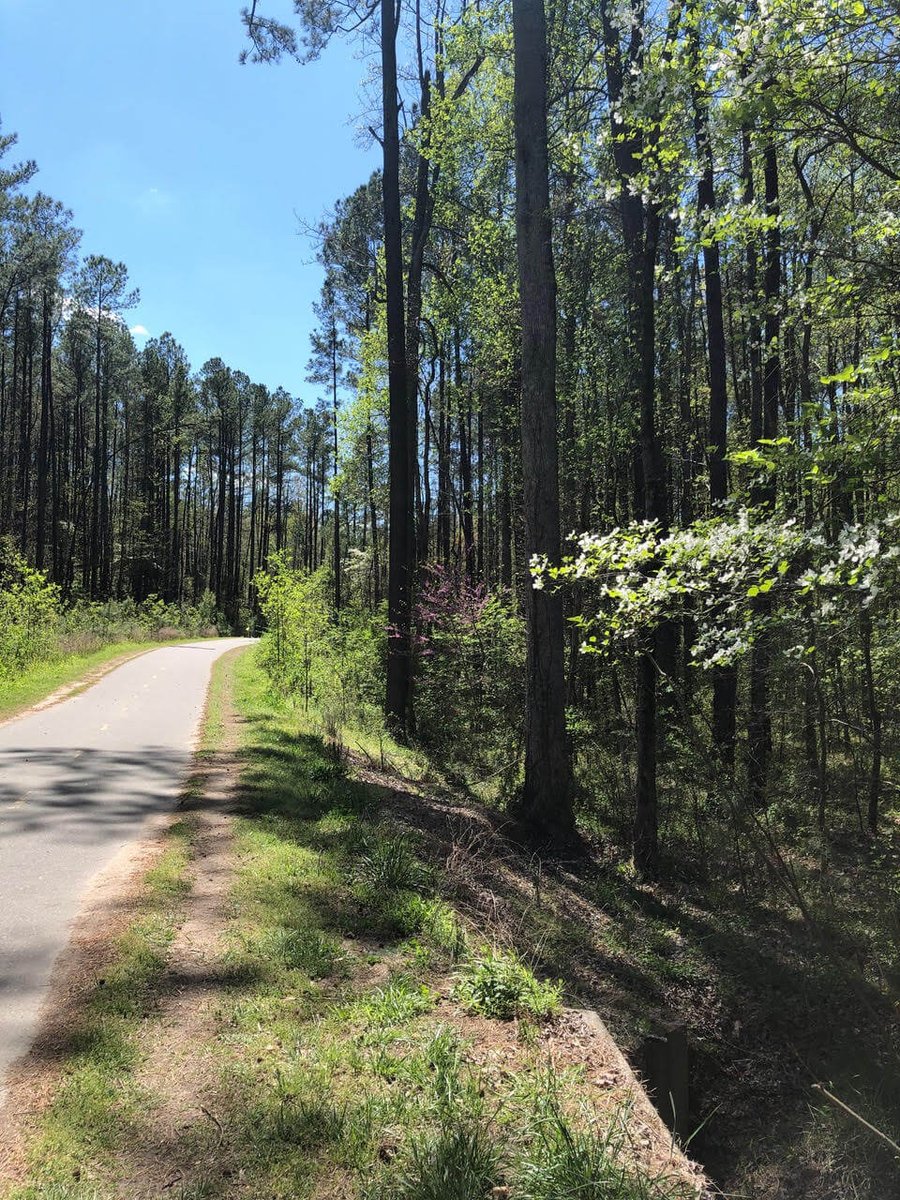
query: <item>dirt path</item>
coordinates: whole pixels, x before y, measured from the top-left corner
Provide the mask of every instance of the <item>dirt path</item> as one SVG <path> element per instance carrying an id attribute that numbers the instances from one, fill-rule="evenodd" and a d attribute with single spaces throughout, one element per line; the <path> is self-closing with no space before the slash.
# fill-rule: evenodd
<path id="1" fill-rule="evenodd" d="M 232 714 L 226 714 L 224 746 L 204 765 L 193 800 L 184 809 L 192 825 L 191 889 L 185 904 L 185 918 L 170 949 L 166 970 L 160 983 L 158 1005 L 152 1021 L 145 1023 L 138 1043 L 143 1063 L 136 1080 L 138 1087 L 154 1099 L 138 1146 L 132 1146 L 122 1164 L 123 1194 L 135 1200 L 159 1196 L 188 1176 L 196 1179 L 214 1166 L 217 1136 L 205 1139 L 188 1136 L 194 1125 L 209 1125 L 213 1134 L 217 1133 L 213 1096 L 217 1076 L 210 1058 L 210 1036 L 215 1026 L 213 1008 L 227 971 L 224 935 L 230 914 L 229 893 L 234 870 L 233 810 L 239 768 L 237 756 L 238 725 Z M 198 1161 L 198 1143 L 206 1144 Z"/>

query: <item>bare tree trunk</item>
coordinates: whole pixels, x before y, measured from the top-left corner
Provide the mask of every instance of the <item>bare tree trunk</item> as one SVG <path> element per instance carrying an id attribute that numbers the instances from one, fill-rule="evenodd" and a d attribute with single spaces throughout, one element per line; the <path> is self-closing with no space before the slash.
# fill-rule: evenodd
<path id="1" fill-rule="evenodd" d="M 777 438 L 781 372 L 780 344 L 781 330 L 779 309 L 781 274 L 781 254 L 779 186 L 777 155 L 774 142 L 766 145 L 764 163 L 766 214 L 774 220 L 767 232 L 764 276 L 765 314 L 764 340 L 765 350 L 762 396 L 762 436 L 766 439 Z M 772 735 L 769 694 L 772 653 L 772 640 L 770 631 L 762 627 L 754 643 L 750 668 L 750 710 L 748 724 L 748 798 L 753 807 L 761 806 L 764 799 L 772 747 Z M 756 500 L 769 514 L 774 510 L 776 486 L 773 472 L 758 490 Z M 771 595 L 756 596 L 753 602 L 755 614 L 764 622 L 771 610 Z"/>
<path id="2" fill-rule="evenodd" d="M 710 500 L 714 512 L 724 504 L 728 497 L 727 449 L 727 366 L 719 244 L 717 238 L 704 231 L 703 250 L 707 327 L 709 382 L 709 478 Z M 715 217 L 716 205 L 713 155 L 709 132 L 707 107 L 699 76 L 699 16 L 695 16 L 692 37 L 695 59 L 692 65 L 692 81 L 695 137 L 702 166 L 698 189 L 698 210 L 702 229 L 704 221 Z M 735 758 L 737 674 L 734 666 L 718 667 L 713 673 L 712 736 L 723 765 L 730 771 Z"/>
<path id="3" fill-rule="evenodd" d="M 513 0 L 513 19 L 515 71 L 514 100 L 516 159 L 516 223 L 522 330 L 522 445 L 525 503 L 525 549 L 528 562 L 536 553 L 558 563 L 560 553 L 560 526 L 556 400 L 556 299 L 549 198 L 547 131 L 547 39 L 543 0 Z M 526 587 L 527 652 L 526 679 L 525 774 L 520 813 L 533 834 L 562 843 L 573 836 L 572 775 L 565 719 L 564 640 L 562 599 L 551 590 Z"/>
<path id="4" fill-rule="evenodd" d="M 414 544 L 412 470 L 404 314 L 402 240 L 399 169 L 400 163 L 396 47 L 398 15 L 394 0 L 381 0 L 381 39 L 383 131 L 383 193 L 389 385 L 389 507 L 390 529 L 388 583 L 388 641 L 385 712 L 388 724 L 397 735 L 405 736 L 410 729 L 412 671 L 410 620 Z"/>

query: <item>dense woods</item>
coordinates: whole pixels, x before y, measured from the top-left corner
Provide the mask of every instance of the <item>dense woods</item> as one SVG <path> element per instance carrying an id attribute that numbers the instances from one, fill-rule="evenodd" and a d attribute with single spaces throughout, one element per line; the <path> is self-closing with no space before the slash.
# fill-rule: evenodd
<path id="1" fill-rule="evenodd" d="M 463 641 L 479 642 L 477 605 L 499 599 L 530 633 L 523 715 L 494 747 L 494 760 L 524 758 L 526 824 L 553 837 L 569 828 L 562 708 L 582 797 L 620 823 L 632 801 L 635 863 L 648 876 L 658 871 L 661 822 L 705 844 L 711 811 L 751 825 L 776 801 L 789 804 L 793 825 L 876 829 L 890 782 L 881 769 L 895 689 L 888 673 L 896 592 L 896 326 L 897 48 L 890 7 L 792 4 L 714 11 L 695 5 L 547 9 L 523 2 L 520 8 L 401 10 L 396 28 L 354 8 L 304 6 L 300 27 L 285 26 L 256 7 L 244 14 L 254 60 L 313 56 L 354 21 L 383 47 L 385 173 L 338 203 L 319 231 L 325 273 L 316 378 L 330 387 L 321 411 L 336 436 L 310 429 L 297 493 L 327 477 L 333 504 L 314 520 L 337 608 L 367 609 L 389 594 L 388 713 L 396 729 L 425 736 L 440 625 L 427 610 L 437 577 Z M 535 729 L 554 730 L 540 754 L 555 782 L 555 815 L 529 809 L 529 746 Z M 413 61 L 400 89 L 407 126 L 394 159 L 396 45 Z M 564 638 L 547 614 L 562 604 L 568 621 L 565 681 L 550 683 Z M 523 668 L 514 655 L 484 672 L 482 689 Z M 412 646 L 413 703 L 394 694 Z M 473 716 L 469 687 L 457 697 L 461 730 Z M 313 514 L 295 512 L 291 528 L 306 531 Z"/>
<path id="2" fill-rule="evenodd" d="M 605 847 L 630 880 L 690 880 L 744 902 L 770 895 L 816 938 L 843 903 L 896 915 L 895 880 L 878 869 L 895 833 L 900 571 L 900 51 L 895 4 L 806 0 L 715 6 L 694 1 L 428 5 L 297 4 L 296 27 L 255 6 L 244 13 L 249 60 L 307 59 L 345 35 L 377 46 L 381 95 L 371 120 L 384 168 L 333 205 L 316 232 L 324 280 L 303 395 L 273 392 L 216 358 L 195 369 L 170 333 L 136 349 L 124 317 L 136 298 L 125 266 L 95 255 L 80 260 L 72 214 L 32 187 L 34 163 L 12 164 L 14 137 L 5 135 L 0 211 L 0 532 L 71 601 L 128 597 L 215 606 L 222 629 L 267 631 L 262 655 L 278 688 L 322 714 L 329 732 L 374 727 L 425 749 L 444 778 L 511 812 L 522 838 L 571 851 L 576 823 L 585 844 Z M 892 935 L 879 933 L 858 949 L 862 977 L 890 990 Z M 851 904 L 829 873 L 838 860 L 863 873 Z"/>

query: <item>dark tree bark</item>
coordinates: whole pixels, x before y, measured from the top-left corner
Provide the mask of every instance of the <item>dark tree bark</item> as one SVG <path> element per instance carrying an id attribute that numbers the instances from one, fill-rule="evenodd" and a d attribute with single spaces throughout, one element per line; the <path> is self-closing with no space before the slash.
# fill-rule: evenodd
<path id="1" fill-rule="evenodd" d="M 52 424 L 52 342 L 50 310 L 52 300 L 48 289 L 44 288 L 42 296 L 41 392 L 41 402 L 38 447 L 36 501 L 35 566 L 42 570 L 45 565 L 45 556 L 48 498 L 50 493 L 53 448 L 51 440 Z M 56 533 L 55 524 L 51 523 L 51 538 L 55 543 Z"/>
<path id="2" fill-rule="evenodd" d="M 413 480 L 405 335 L 399 166 L 400 162 L 396 47 L 398 12 L 393 0 L 381 0 L 382 107 L 383 111 L 383 195 L 389 390 L 389 502 L 390 534 L 388 572 L 388 642 L 385 711 L 387 721 L 395 735 L 406 736 L 410 730 L 412 670 L 410 624 L 414 545 L 413 512 Z"/>
<path id="3" fill-rule="evenodd" d="M 711 505 L 714 513 L 728 498 L 727 446 L 728 405 L 727 396 L 727 366 L 719 240 L 707 232 L 703 242 L 709 386 L 709 488 Z M 695 139 L 702 165 L 698 189 L 698 211 L 701 227 L 716 214 L 716 201 L 713 155 L 708 122 L 708 111 L 699 76 L 699 16 L 695 14 L 692 35 L 694 54 L 692 81 Z M 733 769 L 735 756 L 737 676 L 734 666 L 718 667 L 713 673 L 712 726 L 713 742 L 726 769 Z"/>
<path id="4" fill-rule="evenodd" d="M 762 437 L 768 440 L 778 436 L 779 401 L 781 392 L 780 311 L 781 261 L 780 209 L 778 161 L 775 145 L 770 140 L 765 147 L 764 168 L 766 214 L 773 219 L 766 236 L 764 275 L 765 317 L 764 326 L 765 355 L 762 385 Z M 750 710 L 748 724 L 748 796 L 751 806 L 759 808 L 763 804 L 772 748 L 772 735 L 769 692 L 772 654 L 771 633 L 763 627 L 756 637 L 750 663 Z M 772 513 L 775 504 L 776 484 L 774 472 L 768 472 L 766 479 L 757 489 L 756 502 L 767 512 Z M 764 623 L 771 610 L 771 595 L 763 594 L 753 600 L 755 615 Z"/>
<path id="5" fill-rule="evenodd" d="M 521 312 L 522 432 L 526 561 L 536 553 L 558 563 L 560 552 L 560 524 L 556 398 L 556 299 L 549 198 L 547 131 L 547 38 L 543 0 L 513 0 L 515 82 L 514 97 L 516 164 L 516 230 Z M 521 816 L 534 836 L 562 842 L 573 837 L 572 776 L 565 716 L 564 633 L 562 598 L 551 590 L 526 587 L 527 656 L 526 675 L 525 778 L 520 803 Z"/>
<path id="6" fill-rule="evenodd" d="M 643 10 L 637 3 L 632 6 L 634 20 L 628 34 L 626 65 L 620 43 L 621 31 L 615 26 L 606 0 L 602 0 L 601 11 L 614 159 L 620 182 L 620 205 L 627 270 L 627 329 L 635 382 L 634 399 L 639 421 L 639 436 L 633 458 L 635 510 L 641 516 L 666 528 L 670 519 L 667 479 L 656 423 L 656 341 L 655 272 L 660 232 L 659 202 L 644 201 L 640 187 L 633 186 L 644 164 L 645 136 L 640 127 L 629 121 L 624 110 L 626 70 L 639 72 L 644 67 Z M 635 864 L 644 877 L 654 877 L 658 863 L 657 731 L 657 682 L 659 671 L 674 662 L 674 624 L 666 621 L 657 632 L 645 635 L 636 671 L 635 722 L 637 764 L 633 840 Z M 671 14 L 664 53 L 670 57 L 677 32 L 678 8 Z M 658 126 L 647 138 L 651 141 L 658 136 Z"/>

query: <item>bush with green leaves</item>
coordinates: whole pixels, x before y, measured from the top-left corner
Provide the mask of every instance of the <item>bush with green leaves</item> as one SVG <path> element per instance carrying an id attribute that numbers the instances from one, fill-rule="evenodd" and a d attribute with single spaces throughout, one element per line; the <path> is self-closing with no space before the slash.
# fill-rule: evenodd
<path id="1" fill-rule="evenodd" d="M 544 1020 L 560 1012 L 562 987 L 560 982 L 543 981 L 536 978 L 533 972 L 514 952 L 497 949 L 488 949 L 471 961 L 457 979 L 454 993 L 466 1009 L 501 1020 L 510 1020 L 517 1017 Z"/>
<path id="2" fill-rule="evenodd" d="M 423 867 L 416 857 L 407 839 L 401 836 L 375 836 L 364 849 L 356 865 L 356 874 L 358 881 L 373 892 L 406 890 L 415 891 L 422 888 L 427 878 Z"/>
<path id="3" fill-rule="evenodd" d="M 60 653 L 86 653 L 112 643 L 122 641 L 164 640 L 177 637 L 214 636 L 219 632 L 219 620 L 212 593 L 205 593 L 198 605 L 165 601 L 155 594 L 139 602 L 132 599 L 97 601 L 77 601 L 62 613 L 59 623 Z"/>
<path id="4" fill-rule="evenodd" d="M 198 605 L 168 602 L 153 594 L 140 602 L 132 600 L 78 601 L 63 608 L 58 586 L 49 582 L 44 573 L 31 567 L 7 540 L 0 544 L 0 677 L 16 675 L 35 663 L 56 660 L 71 654 L 86 654 L 117 642 L 142 642 L 181 637 L 206 636 L 216 633 L 214 600 L 211 593 L 206 594 Z"/>
<path id="5" fill-rule="evenodd" d="M 271 556 L 266 567 L 254 580 L 266 629 L 261 642 L 261 662 L 279 694 L 316 707 L 327 730 L 334 737 L 344 725 L 373 725 L 378 719 L 385 640 L 382 614 L 351 605 L 335 614 L 331 603 L 329 575 L 325 567 L 311 573 L 290 567 L 284 553 Z"/>
<path id="6" fill-rule="evenodd" d="M 507 767 L 514 770 L 518 765 L 525 647 L 523 621 L 506 594 L 489 592 L 484 586 L 473 584 L 434 563 L 424 572 L 415 607 L 417 656 L 416 711 L 419 737 L 443 764 L 470 776 Z"/>
<path id="7" fill-rule="evenodd" d="M 52 657 L 55 649 L 60 613 L 59 589 L 49 582 L 43 573 L 30 567 L 7 541 L 0 545 L 0 677 L 16 675 L 33 663 Z"/>
<path id="8" fill-rule="evenodd" d="M 281 553 L 270 557 L 267 569 L 256 574 L 254 583 L 266 627 L 260 646 L 261 662 L 279 694 L 303 700 L 306 707 L 313 696 L 313 676 L 314 666 L 321 654 L 321 646 L 327 634 L 330 616 L 325 590 L 326 577 L 323 571 L 308 573 L 290 569 L 285 554 Z"/>

